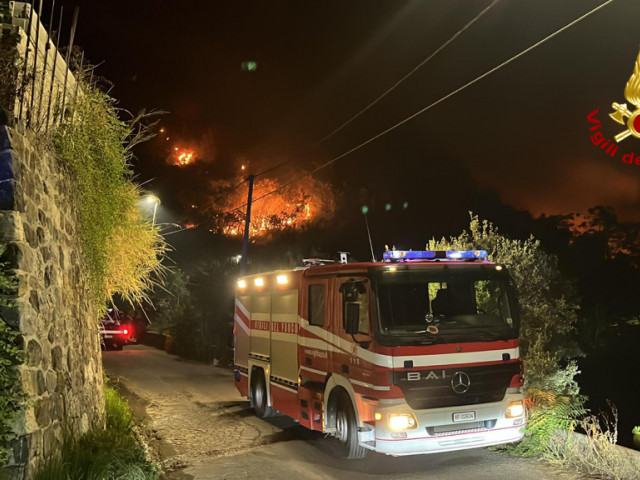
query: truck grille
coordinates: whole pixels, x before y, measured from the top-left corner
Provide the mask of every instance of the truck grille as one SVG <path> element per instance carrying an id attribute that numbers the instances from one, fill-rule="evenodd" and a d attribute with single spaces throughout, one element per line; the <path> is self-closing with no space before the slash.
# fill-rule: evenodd
<path id="1" fill-rule="evenodd" d="M 495 420 L 485 420 L 487 421 L 472 422 L 457 424 L 442 425 L 433 427 L 426 427 L 427 433 L 432 436 L 446 436 L 452 434 L 456 434 L 469 433 L 489 430 L 494 427 L 497 421 Z"/>
<path id="2" fill-rule="evenodd" d="M 397 371 L 393 373 L 394 384 L 401 388 L 410 407 L 416 410 L 449 406 L 458 406 L 496 402 L 503 399 L 512 377 L 520 372 L 520 365 L 518 361 L 485 366 L 467 367 L 462 366 L 444 369 L 401 371 Z M 458 371 L 466 374 L 470 382 L 467 391 L 463 393 L 456 393 L 452 387 L 452 378 Z"/>

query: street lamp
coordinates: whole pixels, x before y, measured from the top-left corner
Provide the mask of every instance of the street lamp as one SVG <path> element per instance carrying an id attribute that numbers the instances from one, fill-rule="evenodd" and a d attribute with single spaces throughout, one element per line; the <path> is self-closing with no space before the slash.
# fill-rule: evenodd
<path id="1" fill-rule="evenodd" d="M 152 226 L 153 225 L 155 225 L 157 206 L 161 203 L 160 199 L 156 196 L 152 194 L 149 194 L 145 196 L 145 198 L 146 202 L 154 205 L 153 210 Z"/>

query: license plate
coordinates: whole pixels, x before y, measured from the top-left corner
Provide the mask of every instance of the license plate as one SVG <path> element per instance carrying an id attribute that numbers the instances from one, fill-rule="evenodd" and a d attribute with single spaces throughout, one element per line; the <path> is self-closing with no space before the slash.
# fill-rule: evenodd
<path id="1" fill-rule="evenodd" d="M 474 411 L 471 411 L 467 412 L 462 412 L 454 413 L 453 416 L 453 422 L 463 422 L 472 421 L 476 419 L 476 412 Z"/>

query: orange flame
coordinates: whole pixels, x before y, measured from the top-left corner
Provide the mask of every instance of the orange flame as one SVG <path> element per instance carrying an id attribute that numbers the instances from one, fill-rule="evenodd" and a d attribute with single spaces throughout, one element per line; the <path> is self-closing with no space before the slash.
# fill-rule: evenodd
<path id="1" fill-rule="evenodd" d="M 273 233 L 288 230 L 302 229 L 314 221 L 323 218 L 330 218 L 333 214 L 333 196 L 328 186 L 316 180 L 309 178 L 300 185 L 288 187 L 270 194 L 253 203 L 250 228 L 250 237 L 266 237 Z M 230 236 L 241 236 L 244 232 L 244 224 L 245 208 L 240 208 L 225 216 L 221 221 L 220 228 L 223 234 Z M 227 210 L 246 204 L 247 192 L 247 187 L 229 193 L 225 198 L 223 209 Z M 259 181 L 254 185 L 253 198 L 257 199 L 277 189 L 281 184 L 275 180 L 267 179 Z"/>
<path id="2" fill-rule="evenodd" d="M 182 150 L 175 146 L 175 156 L 174 165 L 182 167 L 192 164 L 195 160 L 194 156 L 194 152 L 190 150 Z"/>

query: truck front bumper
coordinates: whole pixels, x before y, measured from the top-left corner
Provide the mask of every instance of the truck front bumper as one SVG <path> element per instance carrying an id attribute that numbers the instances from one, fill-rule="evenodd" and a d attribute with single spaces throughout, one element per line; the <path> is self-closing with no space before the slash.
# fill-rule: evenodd
<path id="1" fill-rule="evenodd" d="M 378 452 L 391 455 L 407 455 L 433 453 L 489 446 L 520 441 L 524 437 L 525 418 L 524 414 L 515 418 L 506 418 L 507 405 L 511 402 L 524 399 L 521 394 L 507 394 L 503 401 L 486 404 L 413 411 L 406 403 L 398 405 L 388 406 L 379 409 L 383 419 L 376 422 L 375 429 L 361 433 L 362 445 Z M 387 420 L 389 414 L 398 412 L 412 413 L 417 421 L 417 428 L 401 431 L 394 431 L 389 428 Z M 466 414 L 474 412 L 474 420 L 455 422 L 453 419 L 455 414 Z"/>

